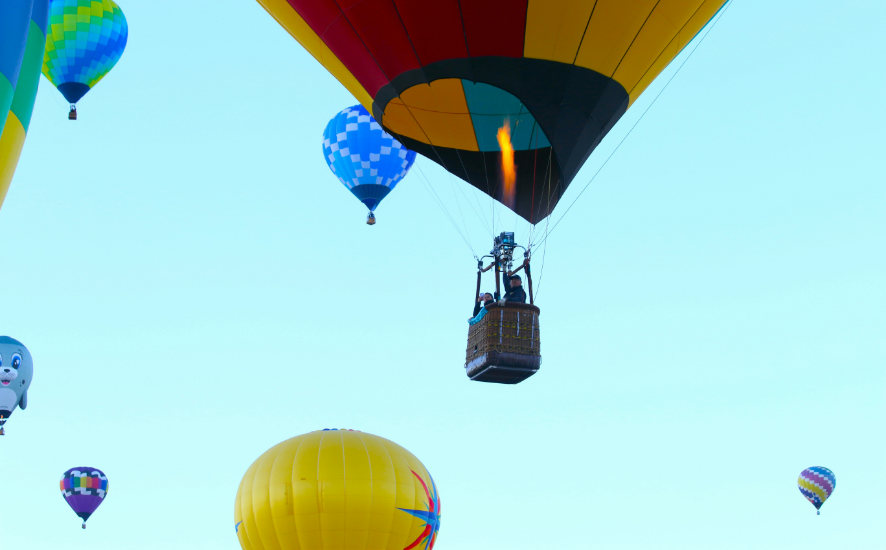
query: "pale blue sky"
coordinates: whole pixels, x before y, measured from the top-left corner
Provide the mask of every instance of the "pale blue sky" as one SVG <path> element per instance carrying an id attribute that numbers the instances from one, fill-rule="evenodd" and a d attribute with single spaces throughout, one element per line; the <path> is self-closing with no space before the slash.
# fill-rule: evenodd
<path id="1" fill-rule="evenodd" d="M 35 357 L 29 409 L 15 412 L 0 443 L 0 549 L 237 549 L 232 506 L 241 475 L 264 450 L 288 437 L 328 426 L 359 429 L 392 439 L 414 452 L 435 476 L 443 502 L 439 550 L 852 548 L 882 545 L 886 409 L 886 221 L 883 2 L 737 0 L 549 239 L 540 286 L 544 364 L 538 375 L 515 388 L 469 382 L 462 367 L 475 273 L 473 257 L 413 171 L 378 209 L 378 226 L 366 227 L 364 209 L 331 174 L 321 156 L 320 136 L 328 118 L 356 101 L 252 0 L 120 2 L 130 24 L 130 42 L 117 68 L 79 103 L 80 121 L 68 122 L 62 96 L 43 80 L 26 146 L 0 219 L 0 332 L 22 340 Z M 112 482 L 108 499 L 83 531 L 57 491 L 61 473 L 78 464 L 103 468 Z M 675 70 L 673 64 L 628 113 L 585 166 L 552 218 L 555 222 Z M 798 472 L 815 464 L 835 471 L 838 487 L 819 517 L 795 488 Z M 448 175 L 422 158 L 417 164 L 458 214 Z M 488 231 L 462 203 L 473 248 L 488 250 Z"/>

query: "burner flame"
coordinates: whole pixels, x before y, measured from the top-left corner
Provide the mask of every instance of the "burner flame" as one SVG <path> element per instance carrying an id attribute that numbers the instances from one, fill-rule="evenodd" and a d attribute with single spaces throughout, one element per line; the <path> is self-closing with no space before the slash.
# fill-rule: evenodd
<path id="1" fill-rule="evenodd" d="M 515 199 L 516 167 L 514 161 L 514 150 L 511 141 L 511 132 L 509 119 L 505 119 L 503 126 L 497 130 L 497 138 L 501 151 L 501 157 L 500 161 L 503 187 L 502 203 L 511 208 L 515 208 Z"/>

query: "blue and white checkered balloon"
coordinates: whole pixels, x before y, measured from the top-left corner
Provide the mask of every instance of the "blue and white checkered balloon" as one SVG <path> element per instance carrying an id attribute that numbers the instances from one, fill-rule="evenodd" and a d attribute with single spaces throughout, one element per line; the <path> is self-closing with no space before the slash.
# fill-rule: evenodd
<path id="1" fill-rule="evenodd" d="M 415 161 L 416 153 L 409 150 L 382 129 L 381 125 L 373 118 L 363 106 L 359 104 L 339 112 L 328 124 L 323 134 L 323 148 L 324 156 L 331 170 L 348 189 L 372 212 L 385 197 L 408 172 Z"/>

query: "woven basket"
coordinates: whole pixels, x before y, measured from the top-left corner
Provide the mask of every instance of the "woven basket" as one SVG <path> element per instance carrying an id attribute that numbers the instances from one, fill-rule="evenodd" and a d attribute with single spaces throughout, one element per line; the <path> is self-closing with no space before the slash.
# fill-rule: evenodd
<path id="1" fill-rule="evenodd" d="M 532 305 L 505 302 L 503 305 L 497 304 L 487 307 L 487 314 L 477 324 L 470 326 L 469 331 L 466 358 L 466 367 L 468 376 L 475 380 L 506 383 L 518 383 L 538 370 L 541 360 L 540 354 L 539 309 Z"/>

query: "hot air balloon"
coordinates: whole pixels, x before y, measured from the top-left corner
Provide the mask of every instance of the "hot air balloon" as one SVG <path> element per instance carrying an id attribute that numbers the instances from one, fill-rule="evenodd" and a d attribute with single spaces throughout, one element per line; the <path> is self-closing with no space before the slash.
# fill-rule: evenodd
<path id="1" fill-rule="evenodd" d="M 108 479 L 102 471 L 96 468 L 86 467 L 75 467 L 65 472 L 60 482 L 60 489 L 65 500 L 77 516 L 83 520 L 82 529 L 86 529 L 86 522 L 102 503 L 107 494 L 108 488 Z"/>
<path id="2" fill-rule="evenodd" d="M 0 3 L 0 208 L 4 201 L 25 141 L 38 88 L 40 68 L 44 50 L 48 10 L 48 0 L 15 0 Z"/>
<path id="3" fill-rule="evenodd" d="M 298 41 L 343 84 L 391 135 L 411 150 L 416 151 L 505 205 L 532 224 L 548 216 L 594 148 L 652 81 L 722 7 L 727 0 L 389 0 L 346 2 L 333 0 L 257 0 Z M 499 129 L 508 125 L 516 168 L 516 187 L 508 197 L 501 176 Z"/>
<path id="4" fill-rule="evenodd" d="M 49 18 L 50 30 L 47 40 L 42 72 L 62 94 L 70 104 L 69 119 L 77 120 L 76 103 L 104 77 L 120 59 L 128 40 L 128 27 L 125 17 L 117 4 L 111 0 L 51 0 Z"/>
<path id="5" fill-rule="evenodd" d="M 329 168 L 350 191 L 359 200 L 369 209 L 367 224 L 374 225 L 375 221 L 374 211 L 379 204 L 408 172 L 415 160 L 416 153 L 408 150 L 384 130 L 361 104 L 341 110 L 328 124 L 323 135 L 323 153 Z"/>
<path id="6" fill-rule="evenodd" d="M 440 525 L 440 497 L 433 479 L 423 464 L 409 451 L 384 438 L 352 430 L 321 430 L 295 437 L 276 445 L 262 455 L 249 467 L 240 484 L 235 501 L 235 531 L 243 550 L 292 550 L 301 549 L 328 550 L 346 548 L 350 550 L 431 550 L 435 544 Z"/>
<path id="7" fill-rule="evenodd" d="M 819 466 L 815 466 L 803 470 L 798 479 L 798 487 L 803 496 L 813 504 L 817 511 L 817 515 L 820 515 L 820 508 L 831 495 L 835 488 L 836 484 L 835 474 L 830 469 Z"/>
<path id="8" fill-rule="evenodd" d="M 33 362 L 29 351 L 21 342 L 6 336 L 0 336 L 0 435 L 5 435 L 5 424 L 16 408 L 26 409 L 28 400 L 28 392 L 33 376 Z"/>

